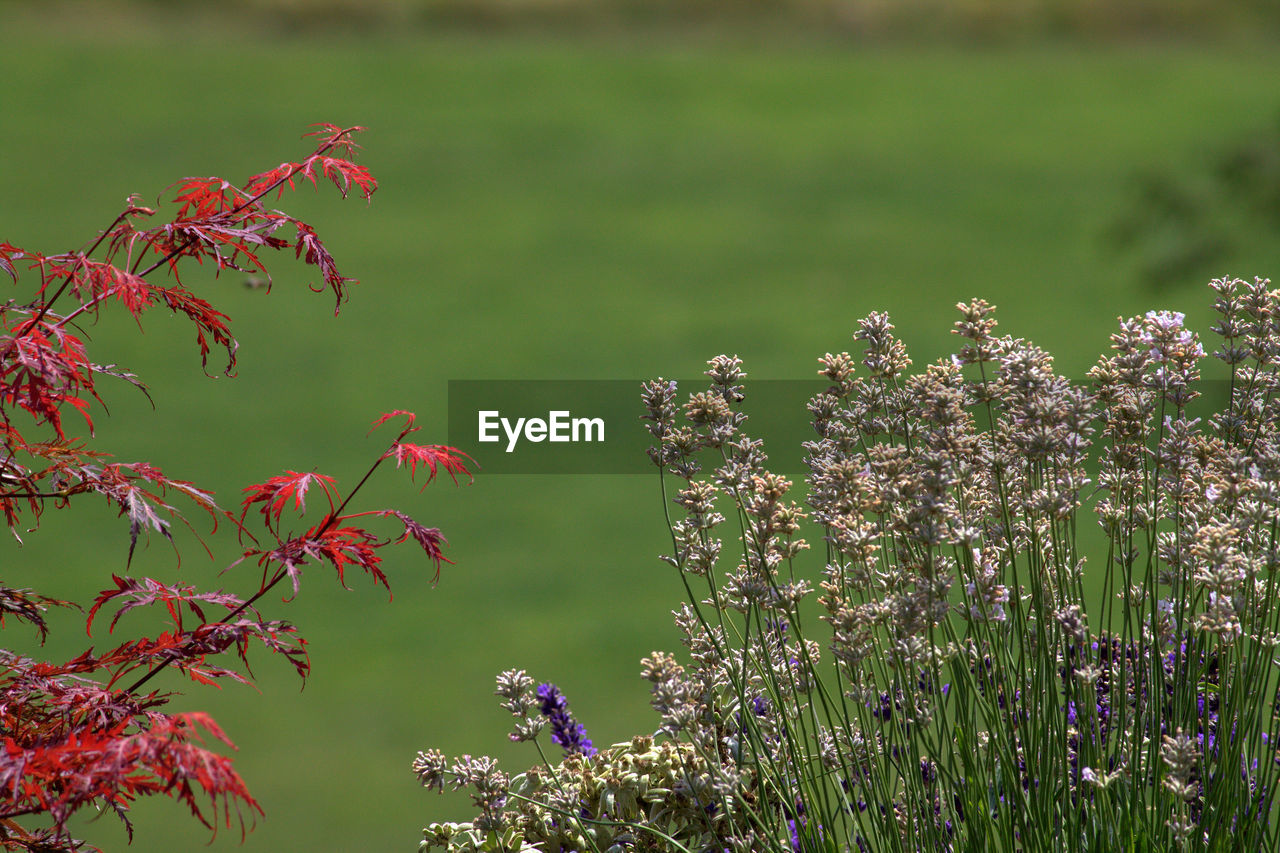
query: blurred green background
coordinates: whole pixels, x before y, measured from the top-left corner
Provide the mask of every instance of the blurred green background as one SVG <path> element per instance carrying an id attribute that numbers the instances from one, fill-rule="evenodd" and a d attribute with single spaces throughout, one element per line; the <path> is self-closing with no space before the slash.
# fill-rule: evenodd
<path id="1" fill-rule="evenodd" d="M 108 317 L 91 329 L 97 361 L 119 363 L 149 382 L 156 409 L 129 387 L 105 385 L 96 446 L 212 489 L 232 508 L 242 487 L 289 469 L 328 473 L 350 487 L 385 445 L 367 425 L 394 407 L 418 412 L 425 442 L 443 441 L 448 379 L 635 379 L 696 374 L 713 354 L 738 353 L 756 378 L 811 378 L 821 353 L 849 348 L 856 319 L 887 309 L 919 365 L 950 352 L 954 303 L 980 295 L 999 306 L 1000 330 L 1034 339 L 1079 376 L 1106 346 L 1116 318 L 1159 307 L 1185 310 L 1206 331 L 1209 276 L 1280 273 L 1278 229 L 1245 214 L 1230 246 L 1158 291 L 1143 284 L 1144 252 L 1162 252 L 1158 233 L 1139 250 L 1118 251 L 1107 235 L 1135 203 L 1135 174 L 1154 173 L 1174 181 L 1212 169 L 1216 151 L 1260 134 L 1280 106 L 1276 16 L 1269 4 L 1063 0 L 704 2 L 239 0 L 212 10 L 182 3 L 0 4 L 7 40 L 1 55 L 0 240 L 50 252 L 78 247 L 111 221 L 131 191 L 151 201 L 180 176 L 217 174 L 235 182 L 309 150 L 299 137 L 313 121 L 365 125 L 363 161 L 382 183 L 372 205 L 306 187 L 279 204 L 315 226 L 345 273 L 363 281 L 336 320 L 330 297 L 307 293 L 310 271 L 282 256 L 271 295 L 195 272 L 191 283 L 232 317 L 241 345 L 237 379 L 203 377 L 189 327 L 157 311 L 142 326 Z M 265 606 L 268 617 L 292 619 L 310 641 L 314 673 L 302 692 L 288 665 L 259 655 L 258 689 L 199 690 L 171 680 L 176 709 L 210 711 L 241 748 L 235 763 L 268 813 L 242 845 L 236 827 L 219 835 L 211 850 L 413 850 L 426 821 L 471 816 L 465 798 L 423 793 L 408 769 L 417 749 L 499 756 L 513 772 L 537 760 L 531 749 L 507 743 L 508 719 L 492 695 L 494 674 L 514 666 L 560 686 L 598 744 L 656 727 L 638 671 L 641 655 L 678 645 L 668 614 L 683 594 L 678 578 L 655 557 L 668 546 L 655 476 L 481 476 L 470 487 L 437 482 L 422 493 L 391 470 L 370 487 L 361 507 L 397 506 L 448 535 L 452 560 L 433 589 L 429 564 L 408 549 L 388 557 L 394 601 L 357 576 L 345 592 L 324 569 L 312 568 L 296 602 Z M 86 602 L 124 567 L 127 529 L 99 504 L 46 514 L 42 529 L 4 547 L 4 582 Z M 247 565 L 216 575 L 237 553 L 225 530 L 211 538 L 212 562 L 190 535 L 180 534 L 181 563 L 156 539 L 129 572 L 251 592 L 258 575 Z M 138 806 L 135 851 L 199 849 L 209 834 L 167 799 Z M 84 649 L 82 617 L 61 613 L 43 651 L 24 626 L 9 626 L 5 645 L 57 659 Z M 76 830 L 107 850 L 125 847 L 124 833 L 110 816 Z"/>

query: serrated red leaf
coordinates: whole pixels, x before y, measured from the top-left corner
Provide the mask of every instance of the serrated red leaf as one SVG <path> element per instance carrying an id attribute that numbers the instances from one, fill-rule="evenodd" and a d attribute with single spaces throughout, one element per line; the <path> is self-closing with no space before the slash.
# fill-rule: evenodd
<path id="1" fill-rule="evenodd" d="M 264 565 L 271 562 L 280 564 L 292 582 L 294 595 L 298 594 L 302 567 L 311 560 L 328 562 L 335 570 L 340 584 L 346 589 L 345 572 L 348 567 L 355 566 L 365 571 L 379 584 L 390 590 L 387 578 L 380 568 L 381 560 L 376 551 L 388 543 L 363 528 L 347 526 L 343 527 L 328 526 L 332 522 L 326 521 L 303 534 L 283 542 L 276 548 L 266 552 L 251 552 L 260 554 L 259 563 Z"/>
<path id="2" fill-rule="evenodd" d="M 438 582 L 442 563 L 453 563 L 443 555 L 442 545 L 447 544 L 447 540 L 438 528 L 427 527 L 419 523 L 407 515 L 397 510 L 387 510 L 382 514 L 394 516 L 403 523 L 405 529 L 403 535 L 393 543 L 398 544 L 406 541 L 411 538 L 421 547 L 435 564 L 436 569 L 432 580 L 433 584 Z"/>
<path id="3" fill-rule="evenodd" d="M 281 514 L 292 499 L 295 510 L 301 514 L 306 512 L 305 496 L 312 486 L 319 485 L 328 500 L 330 512 L 334 510 L 337 493 L 334 478 L 316 473 L 303 473 L 288 471 L 283 475 L 270 478 L 266 483 L 253 485 L 243 490 L 249 494 L 242 503 L 242 513 L 240 519 L 242 523 L 250 507 L 261 502 L 260 510 L 268 530 L 278 534 Z"/>
<path id="4" fill-rule="evenodd" d="M 88 614 L 85 631 L 91 634 L 92 625 L 100 608 L 109 602 L 117 602 L 119 607 L 107 630 L 113 632 L 120 618 L 130 610 L 159 603 L 164 605 L 176 630 L 183 631 L 182 613 L 184 607 L 203 623 L 207 620 L 201 604 L 223 606 L 229 611 L 234 611 L 245 603 L 239 597 L 219 591 L 201 593 L 189 585 L 168 585 L 150 578 L 134 579 L 113 574 L 112 578 L 116 588 L 100 592 Z"/>
<path id="5" fill-rule="evenodd" d="M 408 466 L 412 480 L 416 478 L 417 469 L 420 464 L 429 470 L 423 488 L 436 477 L 438 467 L 443 468 L 457 485 L 457 475 L 462 474 L 474 481 L 474 475 L 468 470 L 463 458 L 475 465 L 475 461 L 467 454 L 452 447 L 437 445 L 417 445 L 396 441 L 383 456 L 395 458 L 397 467 Z"/>
<path id="6" fill-rule="evenodd" d="M 414 426 L 416 416 L 413 412 L 405 410 L 393 410 L 394 411 L 382 415 L 374 421 L 369 431 L 371 433 L 383 424 L 393 419 L 401 417 L 406 418 L 406 424 L 400 435 L 401 438 L 410 433 L 419 429 Z"/>

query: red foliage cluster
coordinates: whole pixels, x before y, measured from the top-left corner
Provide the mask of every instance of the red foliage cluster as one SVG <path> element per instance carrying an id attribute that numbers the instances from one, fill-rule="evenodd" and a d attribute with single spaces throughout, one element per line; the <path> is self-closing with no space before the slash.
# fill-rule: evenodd
<path id="1" fill-rule="evenodd" d="M 267 276 L 263 251 L 289 249 L 317 269 L 340 309 L 349 285 L 311 226 L 262 204 L 266 197 L 293 187 L 296 179 L 331 181 L 345 197 L 354 186 L 367 201 L 378 186 L 367 170 L 353 162 L 355 128 L 318 125 L 316 150 L 301 162 L 285 162 L 238 187 L 218 178 L 188 178 L 176 184 L 176 215 L 151 229 L 141 225 L 157 212 L 131 197 L 126 208 L 87 250 L 49 256 L 0 242 L 0 270 L 18 283 L 24 270 L 38 279 L 29 302 L 0 302 L 0 509 L 11 532 L 36 526 L 47 507 L 65 508 L 78 496 L 97 493 L 126 517 L 131 535 L 126 567 L 141 532 L 170 537 L 171 522 L 187 523 L 175 501 L 188 501 L 217 523 L 226 521 L 250 544 L 237 563 L 252 559 L 263 571 L 257 589 L 248 597 L 113 573 L 111 587 L 98 593 L 87 613 L 88 632 L 104 608 L 114 611 L 107 632 L 113 632 L 124 614 L 137 608 L 160 607 L 168 625 L 158 636 L 133 638 L 101 654 L 92 648 L 62 664 L 40 662 L 0 648 L 0 850 L 82 850 L 65 828 L 69 817 L 85 806 L 115 811 L 133 834 L 126 813 L 137 796 L 161 794 L 181 801 L 211 830 L 262 812 L 227 758 L 207 748 L 200 732 L 231 743 L 206 714 L 163 712 L 171 694 L 142 689 L 161 672 L 174 671 L 202 685 L 251 679 L 248 651 L 255 643 L 285 657 L 304 678 L 310 670 L 305 641 L 289 622 L 265 619 L 254 605 L 287 577 L 296 596 L 304 564 L 329 564 L 343 583 L 346 569 L 355 567 L 386 587 L 380 550 L 413 539 L 440 571 L 444 537 L 395 509 L 346 512 L 352 498 L 385 459 L 409 468 L 411 477 L 424 465 L 429 483 L 441 466 L 454 478 L 469 474 L 461 454 L 451 448 L 404 441 L 416 429 L 411 412 L 386 413 L 373 426 L 398 418 L 404 426 L 345 498 L 330 475 L 290 471 L 247 488 L 239 518 L 218 506 L 211 494 L 145 463 L 116 463 L 69 434 L 64 414 L 73 410 L 91 433 L 96 378 L 107 375 L 143 387 L 131 374 L 90 361 L 78 321 L 93 319 L 104 306 L 120 305 L 136 319 L 159 305 L 190 320 L 205 369 L 214 346 L 226 353 L 226 374 L 234 373 L 237 344 L 225 314 L 183 287 L 180 264 L 190 261 Z M 44 611 L 68 603 L 0 584 L 0 627 L 9 616 L 47 634 Z M 313 489 L 325 499 L 319 520 L 298 536 L 282 533 L 281 516 L 289 507 L 305 515 L 307 492 Z M 384 538 L 363 527 L 361 519 L 396 518 L 398 532 Z M 246 517 L 256 507 L 268 537 L 261 543 L 246 529 Z"/>

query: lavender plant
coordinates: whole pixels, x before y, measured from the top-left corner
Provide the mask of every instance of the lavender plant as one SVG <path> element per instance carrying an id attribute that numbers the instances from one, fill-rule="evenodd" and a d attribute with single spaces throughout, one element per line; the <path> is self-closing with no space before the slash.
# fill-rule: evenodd
<path id="1" fill-rule="evenodd" d="M 762 441 L 745 433 L 743 369 L 739 359 L 720 355 L 709 363 L 710 386 L 678 404 L 675 382 L 646 382 L 643 400 L 672 537 L 670 563 L 681 575 L 689 599 L 675 614 L 685 659 L 658 650 L 641 663 L 659 721 L 658 732 L 590 754 L 576 748 L 585 732 L 522 673 L 503 673 L 498 692 L 518 720 L 512 739 L 536 741 L 546 714 L 566 755 L 509 780 L 477 779 L 466 758 L 452 771 L 455 784 L 475 786 L 482 814 L 474 822 L 428 826 L 423 846 L 450 850 L 899 851 L 1274 850 L 1280 848 L 1276 796 L 1280 754 L 1271 743 L 1280 713 L 1277 548 L 1280 513 L 1280 295 L 1267 281 L 1213 280 L 1226 403 L 1208 418 L 1195 417 L 1205 351 L 1181 314 L 1155 311 L 1123 322 L 1084 384 L 1056 374 L 1050 355 L 1023 340 L 996 336 L 992 307 L 980 300 L 958 306 L 958 352 L 916 374 L 886 315 L 872 314 L 858 325 L 863 358 L 826 353 L 818 362 L 829 387 L 808 403 L 816 438 L 805 445 L 809 471 L 804 506 L 790 498 L 792 482 L 767 470 Z M 443 757 L 423 752 L 418 769 L 427 785 L 441 784 Z M 818 560 L 798 533 L 806 520 L 821 532 Z"/>

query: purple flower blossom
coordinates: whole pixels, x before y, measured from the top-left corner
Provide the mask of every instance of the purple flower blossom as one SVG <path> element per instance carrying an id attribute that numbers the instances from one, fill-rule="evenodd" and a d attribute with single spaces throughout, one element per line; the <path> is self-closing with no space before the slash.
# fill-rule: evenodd
<path id="1" fill-rule="evenodd" d="M 587 734 L 584 726 L 576 721 L 568 710 L 568 702 L 555 684 L 545 683 L 539 686 L 537 692 L 541 713 L 549 719 L 551 726 L 551 738 L 554 743 L 562 747 L 565 755 L 578 754 L 590 757 L 597 752 Z"/>

